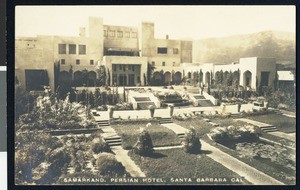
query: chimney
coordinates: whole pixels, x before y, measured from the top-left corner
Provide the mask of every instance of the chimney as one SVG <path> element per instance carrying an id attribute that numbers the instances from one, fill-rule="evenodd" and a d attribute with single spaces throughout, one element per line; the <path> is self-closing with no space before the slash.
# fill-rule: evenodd
<path id="1" fill-rule="evenodd" d="M 85 27 L 80 27 L 79 36 L 81 37 L 85 37 L 86 33 L 85 31 Z"/>
<path id="2" fill-rule="evenodd" d="M 168 40 L 169 39 L 169 35 L 166 35 L 166 39 Z"/>

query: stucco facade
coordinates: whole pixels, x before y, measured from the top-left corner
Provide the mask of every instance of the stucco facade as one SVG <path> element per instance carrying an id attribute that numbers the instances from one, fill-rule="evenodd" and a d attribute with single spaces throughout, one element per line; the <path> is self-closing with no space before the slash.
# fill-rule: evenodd
<path id="1" fill-rule="evenodd" d="M 206 84 L 210 84 L 218 72 L 239 72 L 239 85 L 246 86 L 256 89 L 262 83 L 265 85 L 273 85 L 276 72 L 276 60 L 273 58 L 241 58 L 239 63 L 234 63 L 219 65 L 212 63 L 192 63 L 192 58 L 195 57 L 194 52 L 202 45 L 191 41 L 169 39 L 168 35 L 163 39 L 156 39 L 154 35 L 154 23 L 150 22 L 142 22 L 142 30 L 140 35 L 137 27 L 123 26 L 103 25 L 103 18 L 90 17 L 88 23 L 88 29 L 80 27 L 79 32 L 79 36 L 49 36 L 39 35 L 35 37 L 17 37 L 15 40 L 15 67 L 16 75 L 21 86 L 29 90 L 36 88 L 32 83 L 47 84 L 46 80 L 39 83 L 36 81 L 43 81 L 40 75 L 47 75 L 48 84 L 54 90 L 54 63 L 60 63 L 60 78 L 64 78 L 64 80 L 80 80 L 83 70 L 87 71 L 90 79 L 95 80 L 100 77 L 97 73 L 97 69 L 99 65 L 104 65 L 109 72 L 111 85 L 123 85 L 130 86 L 147 85 L 148 64 L 154 66 L 153 78 L 159 80 L 163 77 L 164 83 L 169 84 L 172 82 L 176 84 L 180 84 L 183 78 L 193 78 L 193 72 L 202 72 L 203 74 L 201 81 Z"/>

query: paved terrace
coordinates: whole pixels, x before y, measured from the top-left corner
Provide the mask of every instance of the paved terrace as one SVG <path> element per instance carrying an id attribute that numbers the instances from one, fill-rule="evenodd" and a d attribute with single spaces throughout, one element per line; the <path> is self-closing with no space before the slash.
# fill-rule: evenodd
<path id="1" fill-rule="evenodd" d="M 114 118 L 118 118 L 120 117 L 123 119 L 128 119 L 129 116 L 131 119 L 135 119 L 138 117 L 139 119 L 144 118 L 150 118 L 150 111 L 148 110 L 115 110 L 113 116 Z M 218 111 L 218 113 L 222 113 L 222 109 L 220 106 L 206 107 L 195 107 L 191 106 L 189 107 L 175 107 L 174 110 L 174 114 L 182 114 L 186 113 L 199 112 L 204 111 L 202 112 L 208 113 L 215 114 L 215 111 Z M 161 117 L 165 118 L 170 117 L 169 108 L 163 108 L 159 109 L 155 109 L 154 117 Z M 96 121 L 97 120 L 108 120 L 109 118 L 108 111 L 98 111 L 96 112 L 100 114 L 100 116 L 95 116 Z M 238 113 L 237 109 L 237 105 L 227 105 L 226 108 L 226 112 L 234 113 Z M 252 110 L 253 104 L 243 104 L 241 107 L 241 111 L 245 111 L 246 112 L 250 110 Z"/>

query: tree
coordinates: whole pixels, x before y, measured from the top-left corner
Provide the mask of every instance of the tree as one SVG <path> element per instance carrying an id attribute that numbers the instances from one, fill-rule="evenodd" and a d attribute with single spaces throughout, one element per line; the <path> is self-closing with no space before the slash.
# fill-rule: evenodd
<path id="1" fill-rule="evenodd" d="M 188 132 L 187 132 L 185 137 L 183 141 L 184 148 L 185 152 L 190 153 L 197 153 L 201 150 L 201 146 L 202 146 L 198 136 L 197 136 L 196 132 L 194 128 L 190 128 L 192 129 Z"/>
<path id="2" fill-rule="evenodd" d="M 110 83 L 111 80 L 110 71 L 111 70 L 107 69 L 107 76 L 106 85 L 108 86 L 112 85 Z"/>
<path id="3" fill-rule="evenodd" d="M 59 80 L 60 66 L 60 62 L 54 62 L 54 91 L 56 91 L 56 88 L 57 90 L 59 84 Z"/>
<path id="4" fill-rule="evenodd" d="M 97 71 L 99 78 L 99 85 L 101 86 L 105 86 L 107 78 L 106 69 L 104 65 L 101 65 L 97 70 Z"/>
<path id="5" fill-rule="evenodd" d="M 140 133 L 137 141 L 133 148 L 134 153 L 137 154 L 144 156 L 151 155 L 153 152 L 153 145 L 152 140 L 148 132 L 144 128 Z"/>
<path id="6" fill-rule="evenodd" d="M 152 85 L 151 82 L 152 77 L 153 73 L 154 69 L 155 71 L 155 66 L 151 65 L 153 64 L 148 63 L 147 66 L 147 79 L 148 85 Z"/>

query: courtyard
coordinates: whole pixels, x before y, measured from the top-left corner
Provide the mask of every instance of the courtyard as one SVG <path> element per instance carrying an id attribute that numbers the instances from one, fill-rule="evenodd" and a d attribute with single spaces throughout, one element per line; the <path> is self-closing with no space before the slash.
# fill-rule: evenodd
<path id="1" fill-rule="evenodd" d="M 109 89 L 110 93 L 105 93 L 107 99 L 99 98 L 106 89 L 87 89 L 77 96 L 75 101 L 70 101 L 70 94 L 63 100 L 58 99 L 48 91 L 35 95 L 27 95 L 33 97 L 32 105 L 28 105 L 29 110 L 31 106 L 32 111 L 19 115 L 16 125 L 16 159 L 24 161 L 16 165 L 19 172 L 18 182 L 25 184 L 73 184 L 74 180 L 67 180 L 77 178 L 76 183 L 87 184 L 91 182 L 83 181 L 81 177 L 95 179 L 93 183 L 100 184 L 107 182 L 118 184 L 216 184 L 240 184 L 244 185 L 255 184 L 267 185 L 290 184 L 295 184 L 295 135 L 296 129 L 295 118 L 275 108 L 254 109 L 254 102 L 260 100 L 243 100 L 239 107 L 238 101 L 230 103 L 216 103 L 211 95 L 200 95 L 199 88 L 191 86 L 173 86 L 169 87 L 147 87 L 135 88 L 122 91 L 113 88 Z M 193 103 L 195 96 L 200 97 L 200 102 L 210 100 L 210 105 L 205 106 Z M 187 151 L 186 147 L 193 146 L 192 138 L 201 143 L 191 152 Z M 134 103 L 138 103 L 145 101 L 147 106 L 134 108 Z M 141 148 L 150 151 L 146 154 L 138 153 Z M 21 173 L 28 172 L 31 167 L 29 176 L 22 176 Z M 108 105 L 110 101 L 114 101 L 115 105 Z M 54 172 L 57 167 L 62 168 L 58 171 Z M 157 105 L 156 99 L 162 104 Z M 184 105 L 180 102 L 190 102 Z M 31 159 L 31 165 L 26 161 Z M 29 142 L 29 138 L 36 140 Z M 38 143 L 44 144 L 41 148 Z M 105 100 L 107 105 L 103 106 Z"/>

